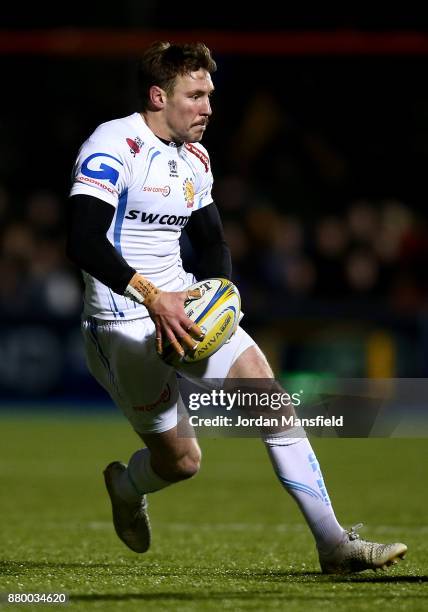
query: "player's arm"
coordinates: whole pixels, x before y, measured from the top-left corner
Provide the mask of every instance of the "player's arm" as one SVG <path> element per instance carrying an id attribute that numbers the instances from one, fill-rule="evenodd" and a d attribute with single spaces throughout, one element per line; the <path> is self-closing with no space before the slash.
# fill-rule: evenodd
<path id="1" fill-rule="evenodd" d="M 113 219 L 115 211 L 114 207 L 101 199 L 87 195 L 79 194 L 71 197 L 68 216 L 67 255 L 77 265 L 117 293 L 128 297 L 141 304 L 145 305 L 156 326 L 157 350 L 162 353 L 162 338 L 164 333 L 179 354 L 183 355 L 183 349 L 177 340 L 178 337 L 187 347 L 192 348 L 195 343 L 187 332 L 199 338 L 203 335 L 201 331 L 184 313 L 183 304 L 188 297 L 187 292 L 162 292 L 146 278 L 129 265 L 108 240 L 107 233 Z"/>
<path id="2" fill-rule="evenodd" d="M 78 266 L 96 278 L 117 293 L 123 295 L 132 278 L 136 274 L 136 270 L 129 266 L 123 258 L 109 241 L 106 235 L 114 216 L 115 210 L 113 206 L 102 200 L 88 195 L 74 195 L 71 199 L 68 211 L 67 243 L 66 247 L 68 257 Z"/>
<path id="3" fill-rule="evenodd" d="M 225 239 L 223 227 L 217 205 L 213 202 L 206 206 L 193 212 L 187 225 L 185 230 L 198 257 L 198 268 L 197 272 L 200 278 L 219 277 L 230 279 L 232 275 L 232 267 L 230 251 Z"/>

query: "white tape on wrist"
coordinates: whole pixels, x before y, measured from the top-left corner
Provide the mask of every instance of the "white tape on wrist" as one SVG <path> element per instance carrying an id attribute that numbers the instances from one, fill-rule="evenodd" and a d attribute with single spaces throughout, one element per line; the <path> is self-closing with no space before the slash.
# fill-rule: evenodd
<path id="1" fill-rule="evenodd" d="M 128 284 L 124 293 L 124 296 L 129 298 L 134 301 L 140 304 L 144 304 L 144 298 L 142 294 L 135 289 L 132 285 Z"/>

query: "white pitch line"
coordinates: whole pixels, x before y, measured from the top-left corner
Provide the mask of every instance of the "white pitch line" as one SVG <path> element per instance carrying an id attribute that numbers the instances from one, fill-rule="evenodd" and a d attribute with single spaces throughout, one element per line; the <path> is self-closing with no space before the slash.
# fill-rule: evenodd
<path id="1" fill-rule="evenodd" d="M 293 525 L 281 524 L 274 525 L 270 524 L 250 523 L 193 523 L 189 521 L 188 523 L 174 522 L 170 523 L 166 522 L 159 522 L 154 524 L 154 528 L 167 529 L 175 531 L 251 531 L 271 531 L 285 533 L 289 532 L 294 533 L 306 532 L 308 529 L 306 525 L 292 524 Z M 393 533 L 402 531 L 418 533 L 419 534 L 428 533 L 428 525 L 424 526 L 388 525 L 383 525 L 371 526 L 367 525 L 367 528 L 362 530 L 372 533 Z M 111 529 L 111 522 L 90 522 L 87 526 L 93 530 Z"/>
<path id="2" fill-rule="evenodd" d="M 268 531 L 282 533 L 300 533 L 308 531 L 306 524 L 276 524 L 244 522 L 217 523 L 219 522 L 205 523 L 179 522 L 169 522 L 161 521 L 154 523 L 154 529 L 158 528 L 163 530 L 182 531 L 186 532 L 191 531 L 224 531 L 235 532 L 252 530 L 254 532 Z M 68 521 L 46 522 L 40 525 L 40 529 L 64 530 L 89 529 L 97 531 L 111 530 L 112 523 L 109 519 L 108 521 L 96 521 L 84 522 L 80 521 L 72 522 Z M 364 538 L 364 532 L 381 534 L 407 532 L 422 534 L 428 533 L 428 525 L 419 526 L 415 525 L 373 525 L 366 523 L 362 531 Z M 343 525 L 347 527 L 351 525 L 349 521 Z"/>

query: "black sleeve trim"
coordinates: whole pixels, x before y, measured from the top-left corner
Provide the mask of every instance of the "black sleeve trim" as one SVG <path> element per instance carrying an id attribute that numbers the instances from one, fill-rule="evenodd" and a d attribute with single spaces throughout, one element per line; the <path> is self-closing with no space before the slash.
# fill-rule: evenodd
<path id="1" fill-rule="evenodd" d="M 113 219 L 115 210 L 113 206 L 102 200 L 88 195 L 75 195 L 70 198 L 69 204 L 67 230 L 67 256 L 79 267 L 109 287 L 118 294 L 123 294 L 135 271 L 123 258 L 109 241 L 106 235 Z"/>
<path id="2" fill-rule="evenodd" d="M 187 225 L 186 230 L 193 248 L 196 253 L 198 261 L 198 268 L 195 272 L 198 278 L 221 277 L 230 279 L 232 275 L 232 266 L 230 250 L 225 240 L 224 232 L 222 223 L 218 209 L 214 202 L 194 212 L 193 212 Z"/>

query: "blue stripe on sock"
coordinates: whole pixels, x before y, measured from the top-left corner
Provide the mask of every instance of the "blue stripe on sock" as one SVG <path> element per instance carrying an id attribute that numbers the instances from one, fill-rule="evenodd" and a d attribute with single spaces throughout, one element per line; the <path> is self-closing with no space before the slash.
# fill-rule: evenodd
<path id="1" fill-rule="evenodd" d="M 278 477 L 283 484 L 288 487 L 292 489 L 298 490 L 306 493 L 311 496 L 324 501 L 323 497 L 315 490 L 308 486 L 300 482 L 290 480 L 282 477 L 279 474 Z"/>

